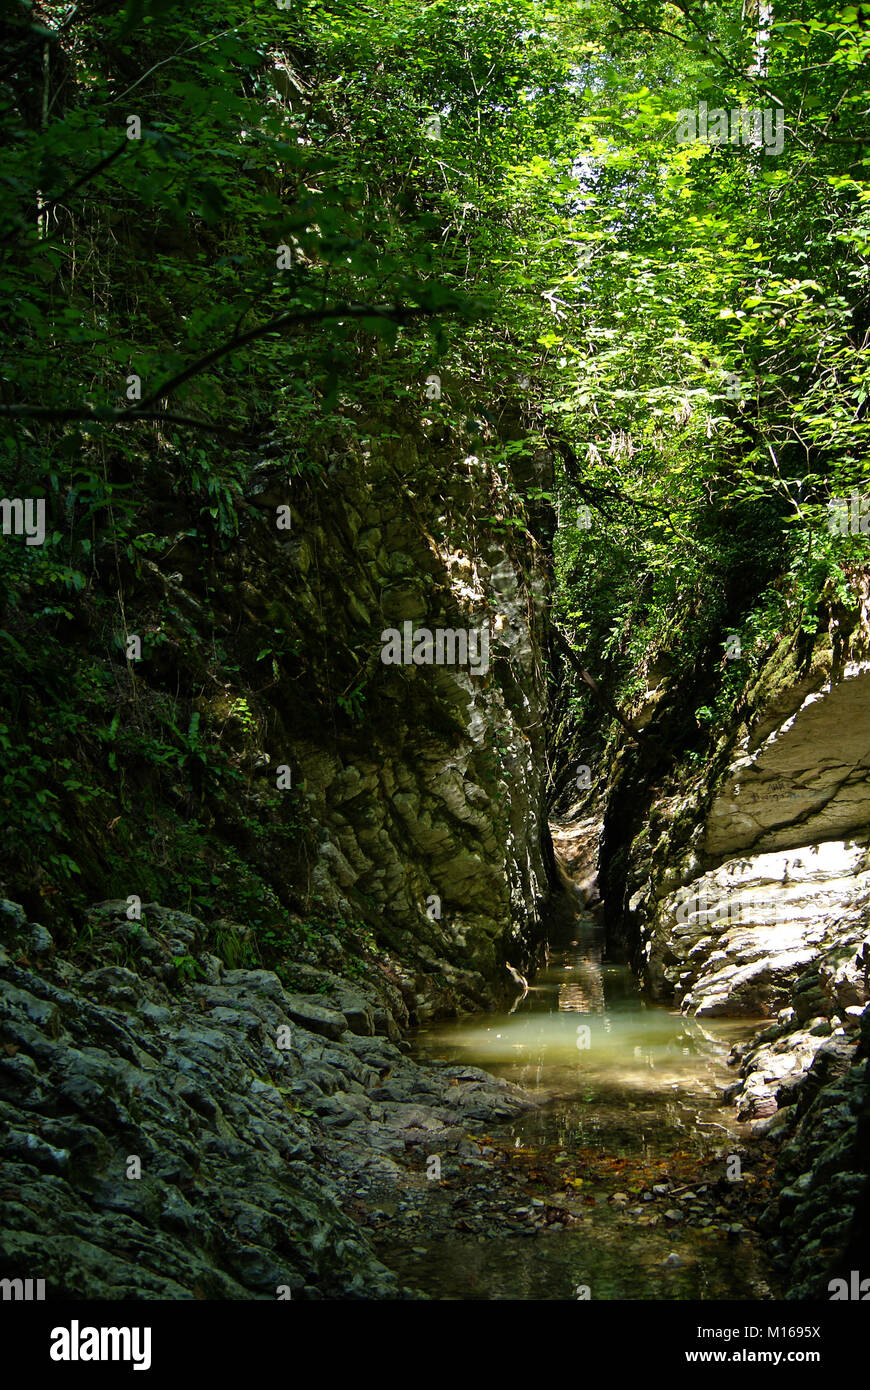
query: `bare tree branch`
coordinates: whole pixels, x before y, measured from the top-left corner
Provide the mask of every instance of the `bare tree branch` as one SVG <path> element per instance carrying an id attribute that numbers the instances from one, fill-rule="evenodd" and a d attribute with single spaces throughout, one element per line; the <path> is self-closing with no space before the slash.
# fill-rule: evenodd
<path id="1" fill-rule="evenodd" d="M 315 310 L 283 313 L 242 333 L 237 333 L 166 380 L 137 405 L 119 408 L 91 406 L 84 404 L 58 407 L 24 404 L 0 406 L 0 417 L 62 421 L 100 421 L 114 424 L 152 421 L 188 425 L 211 432 L 237 434 L 227 427 L 213 424 L 197 417 L 152 409 L 155 403 L 170 396 L 183 384 L 240 348 L 269 334 L 287 329 L 334 320 L 371 318 L 398 323 L 432 315 L 436 311 L 418 306 L 358 305 L 345 304 Z"/>
<path id="2" fill-rule="evenodd" d="M 620 712 L 615 705 L 604 693 L 598 683 L 588 670 L 582 665 L 582 661 L 565 634 L 556 624 L 552 624 L 552 630 L 560 647 L 573 669 L 590 689 L 598 702 L 612 717 L 616 719 L 628 735 L 638 744 L 642 746 L 650 741 L 650 736 L 636 729 Z"/>
<path id="3" fill-rule="evenodd" d="M 0 417 L 24 419 L 42 419 L 58 422 L 135 423 L 139 421 L 146 421 L 195 427 L 206 432 L 237 437 L 241 440 L 249 437 L 243 432 L 190 415 L 158 411 L 142 411 L 131 408 L 90 407 L 86 405 L 70 407 L 45 407 L 25 405 L 0 406 Z"/>
<path id="4" fill-rule="evenodd" d="M 376 318 L 399 323 L 415 318 L 431 316 L 434 311 L 420 307 L 372 305 L 338 305 L 317 310 L 285 312 L 240 334 L 237 333 L 171 377 L 143 399 L 140 405 L 144 408 L 171 394 L 192 378 L 240 348 L 269 334 L 293 327 L 322 323 L 329 320 Z"/>
<path id="5" fill-rule="evenodd" d="M 101 173 L 129 149 L 130 142 L 125 136 L 120 145 L 77 178 L 57 195 L 40 203 L 40 214 L 44 214 L 59 204 L 64 202 L 74 193 Z M 21 233 L 22 227 L 20 223 L 0 238 L 0 245 L 4 245 L 15 239 Z"/>

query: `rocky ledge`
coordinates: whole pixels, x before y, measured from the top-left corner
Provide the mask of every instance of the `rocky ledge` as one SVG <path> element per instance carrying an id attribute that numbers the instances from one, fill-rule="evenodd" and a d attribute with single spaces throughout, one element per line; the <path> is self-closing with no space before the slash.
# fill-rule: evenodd
<path id="1" fill-rule="evenodd" d="M 818 1048 L 808 1069 L 776 1092 L 777 1109 L 769 1121 L 758 1122 L 756 1128 L 776 1132 L 783 1141 L 775 1177 L 777 1193 L 760 1222 L 770 1236 L 775 1266 L 782 1271 L 791 1299 L 831 1299 L 834 1278 L 845 1278 L 848 1284 L 852 1271 L 867 1272 L 870 1243 L 870 1092 L 867 1060 L 870 1055 L 870 1014 L 866 1012 L 858 1040 L 831 1036 Z"/>
<path id="2" fill-rule="evenodd" d="M 229 970 L 201 948 L 206 932 L 198 919 L 151 903 L 133 932 L 118 905 L 103 905 L 101 946 L 124 937 L 129 964 L 74 963 L 56 958 L 50 934 L 13 903 L 0 903 L 0 1117 L 4 1215 L 0 1254 L 1 1276 L 43 1278 L 48 1299 L 392 1298 L 413 1296 L 377 1258 L 359 1220 L 359 1210 L 383 1196 L 484 1163 L 480 1131 L 534 1104 L 525 1093 L 472 1067 L 415 1064 L 389 1035 L 398 1036 L 396 1022 L 367 986 L 335 979 L 345 1010 L 324 993 L 294 994 L 269 970 Z"/>
<path id="3" fill-rule="evenodd" d="M 828 1298 L 830 1280 L 857 1269 L 870 1273 L 870 1096 L 866 1064 L 870 1046 L 870 806 L 867 773 L 870 762 L 870 668 L 864 643 L 858 660 L 840 662 L 824 652 L 799 676 L 780 650 L 760 680 L 757 708 L 739 733 L 716 783 L 658 806 L 661 838 L 636 857 L 649 877 L 633 884 L 628 910 L 636 915 L 635 947 L 651 991 L 697 1017 L 741 1015 L 765 1020 L 765 1027 L 731 1056 L 739 1076 L 726 1094 L 755 1133 L 781 1142 L 776 1197 L 765 1219 L 791 1298 Z M 670 827 L 684 826 L 669 844 Z"/>

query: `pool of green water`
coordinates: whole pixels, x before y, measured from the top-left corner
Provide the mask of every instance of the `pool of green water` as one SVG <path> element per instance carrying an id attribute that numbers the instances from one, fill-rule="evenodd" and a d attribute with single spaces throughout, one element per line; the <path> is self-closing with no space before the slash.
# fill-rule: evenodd
<path id="1" fill-rule="evenodd" d="M 733 1043 L 752 1035 L 758 1020 L 692 1020 L 643 997 L 626 966 L 603 958 L 599 929 L 590 922 L 576 928 L 576 939 L 540 972 L 528 994 L 509 1011 L 420 1028 L 413 1042 L 416 1057 L 477 1065 L 534 1093 L 543 1104 L 491 1133 L 494 1145 L 540 1156 L 546 1175 L 537 1200 L 572 1212 L 571 1224 L 507 1233 L 438 1235 L 388 1252 L 388 1261 L 409 1284 L 438 1299 L 757 1299 L 771 1296 L 757 1237 L 742 1221 L 747 1133 L 722 1101 L 722 1091 L 736 1076 L 725 1062 Z M 728 1164 L 735 1180 L 722 1183 Z M 656 1184 L 666 1190 L 646 1196 Z"/>

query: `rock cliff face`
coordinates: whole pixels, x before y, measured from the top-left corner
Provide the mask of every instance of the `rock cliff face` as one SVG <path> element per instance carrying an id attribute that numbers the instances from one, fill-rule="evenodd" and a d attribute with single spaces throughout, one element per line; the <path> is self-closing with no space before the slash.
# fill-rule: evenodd
<path id="1" fill-rule="evenodd" d="M 857 1241 L 866 1240 L 867 1171 L 861 1156 L 861 1117 L 867 1110 L 866 1043 L 859 1049 L 860 1027 L 870 993 L 870 665 L 866 658 L 866 624 L 860 625 L 849 661 L 836 634 L 804 673 L 783 666 L 781 652 L 759 679 L 754 708 L 722 760 L 670 798 L 653 792 L 649 822 L 621 853 L 632 874 L 626 889 L 622 934 L 653 994 L 696 1016 L 741 1015 L 772 1020 L 750 1043 L 734 1051 L 732 1060 L 740 1075 L 729 1095 L 757 1132 L 787 1137 L 780 1172 L 786 1191 L 769 1212 L 769 1224 L 794 1297 L 827 1296 L 827 1281 Z"/>
<path id="2" fill-rule="evenodd" d="M 731 859 L 695 879 L 676 893 L 667 895 L 658 907 L 654 930 L 647 943 L 651 976 L 670 988 L 684 1011 L 702 1016 L 723 1013 L 770 1014 L 789 1003 L 797 981 L 807 967 L 817 961 L 821 988 L 841 1010 L 863 1001 L 862 972 L 855 958 L 866 938 L 870 887 L 870 854 L 863 840 L 815 842 L 794 850 Z"/>
<path id="3" fill-rule="evenodd" d="M 300 509 L 299 541 L 288 543 L 295 593 L 307 625 L 306 651 L 347 651 L 342 676 L 359 691 L 366 715 L 357 728 L 322 727 L 320 694 L 328 667 L 300 672 L 282 718 L 320 834 L 310 887 L 343 913 L 361 898 L 375 905 L 385 936 L 409 967 L 420 966 L 420 985 L 409 1008 L 419 1017 L 460 1002 L 478 1006 L 497 996 L 507 980 L 504 959 L 524 968 L 541 933 L 541 914 L 549 886 L 542 854 L 547 821 L 543 799 L 543 663 L 545 574 L 532 545 L 470 535 L 468 518 L 512 505 L 505 481 L 475 456 L 445 455 L 445 445 L 423 461 L 412 438 L 389 450 L 371 450 L 335 482 L 335 506 Z M 383 664 L 381 631 L 489 633 L 489 664 Z"/>
<path id="4" fill-rule="evenodd" d="M 212 950 L 236 964 L 286 963 L 315 969 L 340 945 L 339 970 L 385 972 L 400 988 L 405 1021 L 491 1006 L 513 989 L 507 964 L 525 973 L 542 939 L 552 864 L 544 806 L 548 568 L 512 471 L 471 453 L 459 433 L 431 421 L 405 419 L 386 434 L 381 419 L 302 465 L 288 462 L 286 441 L 241 467 L 223 538 L 213 535 L 159 473 L 148 477 L 155 559 L 98 555 L 94 591 L 70 609 L 69 677 L 80 691 L 70 767 L 88 799 L 58 789 L 57 839 L 77 860 L 78 930 L 91 902 L 132 896 L 198 912 L 213 928 Z M 68 898 L 51 873 L 8 855 L 0 869 L 0 889 L 55 931 L 53 915 Z M 124 583 L 124 628 L 143 644 L 141 660 L 125 661 L 116 628 L 118 565 Z M 547 485 L 549 461 L 535 460 L 525 481 Z"/>
<path id="5" fill-rule="evenodd" d="M 473 530 L 473 517 L 517 509 L 506 479 L 477 457 L 406 437 L 391 447 L 372 448 L 330 478 L 329 495 L 304 498 L 295 517 L 297 539 L 286 542 L 285 581 L 305 630 L 304 650 L 318 656 L 272 697 L 278 727 L 302 778 L 319 837 L 310 888 L 339 913 L 350 914 L 361 900 L 371 905 L 381 923 L 376 931 L 417 975 L 409 1008 L 417 1018 L 459 1005 L 479 1006 L 499 997 L 508 981 L 505 962 L 525 969 L 541 936 L 541 914 L 549 890 L 545 865 L 544 736 L 545 570 L 529 537 L 515 543 Z M 488 634 L 488 664 L 383 664 L 381 632 L 400 633 L 405 644 L 422 630 Z M 361 713 L 355 725 L 324 719 L 323 694 L 330 687 L 335 697 L 354 689 Z M 258 610 L 264 623 L 285 623 L 262 583 Z M 265 482 L 255 502 L 261 513 L 283 497 L 281 486 Z"/>
<path id="6" fill-rule="evenodd" d="M 768 1016 L 794 1003 L 805 1019 L 811 1001 L 843 1016 L 860 1011 L 866 1001 L 863 958 L 870 913 L 870 666 L 859 662 L 846 668 L 838 685 L 817 675 L 810 690 L 805 682 L 779 696 L 746 733 L 714 793 L 707 815 L 695 834 L 695 847 L 676 870 L 686 881 L 657 900 L 643 932 L 648 975 L 657 990 L 673 996 L 685 1011 L 697 1014 L 742 1013 Z M 808 994 L 808 970 L 815 978 Z"/>
<path id="7" fill-rule="evenodd" d="M 718 859 L 842 839 L 870 827 L 870 661 L 850 663 L 834 679 L 822 671 L 791 686 L 771 701 L 744 735 L 707 815 L 703 845 L 705 856 Z"/>

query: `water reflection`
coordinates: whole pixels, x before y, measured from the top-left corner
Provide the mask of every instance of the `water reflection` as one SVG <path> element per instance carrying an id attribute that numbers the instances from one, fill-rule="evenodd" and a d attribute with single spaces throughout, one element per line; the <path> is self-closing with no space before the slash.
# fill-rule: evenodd
<path id="1" fill-rule="evenodd" d="M 594 962 L 585 958 L 576 968 L 576 975 L 559 986 L 558 997 L 558 1009 L 563 1010 L 572 1010 L 591 1013 L 602 1013 L 606 1007 L 600 966 L 596 967 Z M 569 965 L 566 970 L 574 968 Z"/>
<path id="2" fill-rule="evenodd" d="M 423 1056 L 483 1067 L 536 1092 L 544 1104 L 498 1129 L 522 1155 L 566 1165 L 560 1172 L 579 1175 L 557 1199 L 573 1210 L 575 1223 L 559 1234 L 509 1234 L 494 1230 L 485 1236 L 439 1235 L 423 1247 L 398 1245 L 385 1252 L 386 1260 L 412 1285 L 439 1299 L 575 1299 L 577 1285 L 590 1286 L 594 1299 L 696 1299 L 769 1297 L 752 1244 L 742 1240 L 730 1244 L 715 1230 L 681 1220 L 676 1230 L 660 1213 L 674 1197 L 647 1205 L 638 1195 L 639 1186 L 677 1160 L 703 1181 L 713 1151 L 727 1152 L 738 1129 L 734 1112 L 721 1107 L 721 1090 L 734 1079 L 724 1062 L 732 1043 L 758 1026 L 748 1020 L 696 1022 L 642 998 L 628 969 L 603 958 L 597 927 L 589 922 L 564 954 L 555 956 L 511 1012 L 432 1026 L 418 1033 L 415 1051 Z M 638 1205 L 622 1216 L 600 1188 L 609 1171 L 617 1171 Z M 513 1202 L 525 1205 L 535 1188 L 522 1182 L 513 1188 Z"/>
<path id="3" fill-rule="evenodd" d="M 666 1147 L 676 1132 L 700 1126 L 700 1131 L 732 1126 L 733 1115 L 717 1115 L 722 1090 L 733 1078 L 724 1063 L 733 1041 L 748 1035 L 757 1025 L 745 1020 L 706 1020 L 702 1024 L 643 998 L 627 966 L 604 960 L 597 925 L 583 925 L 568 950 L 553 957 L 511 1013 L 481 1016 L 420 1029 L 415 1047 L 422 1055 L 480 1066 L 538 1093 L 552 1105 L 516 1123 L 517 1133 L 527 1138 L 531 1130 L 539 1142 L 606 1142 L 610 1150 L 646 1149 L 654 1132 L 657 1148 Z M 702 1118 L 698 1106 L 711 1113 Z"/>

